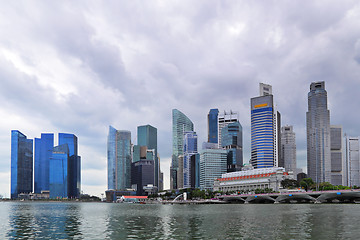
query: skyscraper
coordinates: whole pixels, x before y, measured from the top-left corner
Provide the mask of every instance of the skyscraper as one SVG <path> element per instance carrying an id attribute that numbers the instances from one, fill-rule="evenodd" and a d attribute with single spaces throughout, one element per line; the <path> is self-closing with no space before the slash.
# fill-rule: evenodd
<path id="1" fill-rule="evenodd" d="M 222 134 L 221 132 L 222 138 L 222 148 L 227 150 L 228 153 L 227 158 L 227 172 L 229 172 L 240 171 L 243 164 L 243 149 L 242 132 L 242 128 L 241 124 L 238 121 L 230 123 L 222 129 Z"/>
<path id="2" fill-rule="evenodd" d="M 50 189 L 49 187 L 50 159 L 52 155 L 54 144 L 54 133 L 42 133 L 40 139 L 35 137 L 35 148 L 34 171 L 34 193 L 40 193 L 45 190 L 49 191 Z"/>
<path id="3" fill-rule="evenodd" d="M 59 133 L 58 137 L 59 139 L 59 145 L 68 144 L 69 152 L 69 156 L 76 155 L 78 155 L 78 141 L 77 137 L 73 134 L 65 133 Z"/>
<path id="4" fill-rule="evenodd" d="M 196 133 L 192 131 L 186 131 L 188 132 L 184 132 L 184 143 L 183 172 L 183 187 L 186 188 L 191 188 L 191 156 L 197 153 L 198 151 L 197 145 L 197 141 L 198 137 Z"/>
<path id="5" fill-rule="evenodd" d="M 68 168 L 69 152 L 69 148 L 67 143 L 61 145 L 54 147 L 53 150 L 52 155 L 50 159 L 50 163 L 49 172 L 50 170 L 49 178 L 49 182 L 50 198 L 68 198 Z"/>
<path id="6" fill-rule="evenodd" d="M 285 163 L 281 162 L 280 151 L 280 113 L 276 109 L 274 105 L 272 91 L 272 87 L 266 84 L 260 83 L 260 96 L 258 97 L 251 98 L 251 158 L 250 162 L 254 168 L 283 167 Z"/>
<path id="7" fill-rule="evenodd" d="M 17 199 L 19 193 L 31 193 L 33 189 L 33 140 L 28 138 L 18 130 L 12 130 L 11 133 L 11 199 Z"/>
<path id="8" fill-rule="evenodd" d="M 210 109 L 208 116 L 208 142 L 213 143 L 218 143 L 218 116 L 219 110 L 217 109 Z"/>
<path id="9" fill-rule="evenodd" d="M 354 137 L 346 136 L 345 138 L 346 154 L 345 153 L 346 159 L 345 166 L 346 176 L 344 185 L 351 186 L 360 186 L 360 166 L 359 141 L 359 137 Z"/>
<path id="10" fill-rule="evenodd" d="M 330 143 L 330 112 L 327 108 L 327 93 L 325 89 L 325 82 L 313 82 L 310 86 L 310 91 L 308 94 L 308 112 L 306 113 L 307 127 L 307 159 L 308 177 L 312 178 L 314 182 L 318 183 L 323 182 L 331 182 L 331 166 Z"/>
<path id="11" fill-rule="evenodd" d="M 295 133 L 293 130 L 293 126 L 290 126 L 286 125 L 288 126 L 283 126 L 281 129 L 281 152 L 282 162 L 284 162 L 284 166 L 286 171 L 293 171 L 294 173 L 297 171 L 296 156 L 296 138 Z"/>
<path id="12" fill-rule="evenodd" d="M 237 122 L 239 120 L 238 113 L 231 110 L 229 111 L 231 112 L 227 112 L 225 111 L 221 114 L 219 114 L 218 119 L 218 147 L 221 148 L 222 144 L 221 133 L 222 135 L 222 129 L 229 124 L 233 122 Z"/>
<path id="13" fill-rule="evenodd" d="M 159 167 L 160 169 L 159 163 L 157 145 L 157 128 L 154 127 L 150 125 L 145 125 L 143 126 L 138 126 L 137 131 L 138 132 L 137 141 L 138 146 L 146 146 L 148 150 L 149 149 L 154 149 L 155 151 L 154 174 L 155 180 L 154 185 L 157 186 L 159 185 Z"/>
<path id="14" fill-rule="evenodd" d="M 191 120 L 184 114 L 180 111 L 176 109 L 172 109 L 172 144 L 173 148 L 172 161 L 170 171 L 170 188 L 172 189 L 176 189 L 177 187 L 177 179 L 178 163 L 178 159 L 180 155 L 183 155 L 183 140 L 184 132 L 187 131 L 192 131 L 194 130 L 194 126 Z"/>
<path id="15" fill-rule="evenodd" d="M 59 136 L 59 145 L 62 145 L 67 144 L 69 149 L 68 156 L 69 154 L 68 163 L 68 179 L 67 183 L 68 185 L 68 189 L 67 193 L 69 198 L 76 198 L 80 197 L 80 193 L 81 189 L 80 190 L 81 182 L 81 158 L 78 154 L 78 139 L 76 135 L 67 133 L 59 133 L 58 138 Z"/>
<path id="16" fill-rule="evenodd" d="M 343 185 L 343 170 L 344 164 L 343 159 L 342 134 L 342 127 L 340 126 L 331 125 L 330 128 L 330 135 L 331 157 L 331 178 L 330 183 L 334 185 Z"/>
<path id="17" fill-rule="evenodd" d="M 131 187 L 131 131 L 117 130 L 111 126 L 109 126 L 109 132 L 107 145 L 108 155 L 108 189 L 119 190 L 124 190 Z"/>
<path id="18" fill-rule="evenodd" d="M 141 161 L 134 162 L 132 163 L 131 174 L 131 181 L 136 190 L 136 194 L 140 196 L 145 195 L 144 186 L 150 185 L 148 184 L 154 185 L 154 163 L 156 163 L 152 160 L 144 159 L 139 160 Z"/>
<path id="19" fill-rule="evenodd" d="M 222 174 L 227 172 L 227 151 L 223 149 L 203 149 L 200 153 L 200 189 L 205 190 L 213 190 L 213 188 L 214 180 L 221 177 Z"/>

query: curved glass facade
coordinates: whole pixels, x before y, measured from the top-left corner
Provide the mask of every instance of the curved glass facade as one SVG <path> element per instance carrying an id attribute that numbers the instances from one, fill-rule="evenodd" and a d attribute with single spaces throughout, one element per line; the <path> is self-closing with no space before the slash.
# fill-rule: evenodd
<path id="1" fill-rule="evenodd" d="M 178 159 L 179 155 L 183 155 L 183 148 L 184 132 L 188 131 L 192 131 L 194 130 L 194 126 L 191 120 L 184 114 L 180 111 L 176 109 L 172 109 L 172 133 L 173 139 L 172 137 L 173 144 L 172 142 L 173 149 L 170 178 L 171 176 L 171 186 L 169 186 L 173 189 L 177 189 L 176 178 L 177 180 Z"/>

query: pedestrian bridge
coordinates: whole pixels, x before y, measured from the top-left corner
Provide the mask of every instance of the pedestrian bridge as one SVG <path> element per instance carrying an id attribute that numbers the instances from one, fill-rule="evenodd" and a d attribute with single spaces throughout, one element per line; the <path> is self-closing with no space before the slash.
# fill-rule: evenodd
<path id="1" fill-rule="evenodd" d="M 280 193 L 258 194 L 251 194 L 229 195 L 223 195 L 217 198 L 228 203 L 355 203 L 355 201 L 360 201 L 360 190 L 340 190 L 336 191 L 327 191 L 305 192 L 292 192 Z"/>

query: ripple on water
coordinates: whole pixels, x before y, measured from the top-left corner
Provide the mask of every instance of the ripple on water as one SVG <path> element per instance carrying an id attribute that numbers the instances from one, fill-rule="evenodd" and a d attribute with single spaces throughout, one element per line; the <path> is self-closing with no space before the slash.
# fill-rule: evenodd
<path id="1" fill-rule="evenodd" d="M 320 205 L 308 204 L 295 205 L 291 204 L 272 204 L 264 205 L 260 204 L 224 205 L 152 205 L 92 203 L 43 203 L 39 202 L 27 203 L 12 202 L 0 205 L 0 219 L 3 223 L 1 226 L 0 239 L 90 239 L 226 239 L 335 239 L 356 239 L 360 232 L 357 223 L 360 216 L 360 204 L 324 204 Z"/>

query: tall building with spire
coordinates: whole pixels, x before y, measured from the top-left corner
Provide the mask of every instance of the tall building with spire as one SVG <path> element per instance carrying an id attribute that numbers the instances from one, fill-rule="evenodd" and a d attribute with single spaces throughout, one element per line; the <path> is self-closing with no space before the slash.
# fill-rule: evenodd
<path id="1" fill-rule="evenodd" d="M 183 143 L 184 145 L 184 132 L 188 131 L 192 131 L 194 130 L 194 126 L 192 122 L 185 114 L 180 111 L 176 109 L 172 109 L 172 144 L 173 148 L 172 161 L 170 171 L 170 188 L 173 189 L 177 189 L 177 173 L 179 165 L 178 162 L 178 158 L 183 155 L 184 148 Z"/>
<path id="2" fill-rule="evenodd" d="M 311 83 L 308 95 L 308 110 L 306 114 L 307 130 L 307 161 L 308 177 L 312 178 L 314 182 L 318 183 L 323 182 L 331 182 L 331 175 L 330 132 L 330 112 L 327 107 L 327 92 L 325 89 L 325 82 L 315 82 Z"/>
<path id="3" fill-rule="evenodd" d="M 276 109 L 273 98 L 271 85 L 260 83 L 260 96 L 251 98 L 251 158 L 250 162 L 254 168 L 283 167 L 284 167 L 284 163 L 281 161 L 280 142 L 280 127 L 281 129 L 280 113 Z"/>

